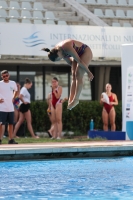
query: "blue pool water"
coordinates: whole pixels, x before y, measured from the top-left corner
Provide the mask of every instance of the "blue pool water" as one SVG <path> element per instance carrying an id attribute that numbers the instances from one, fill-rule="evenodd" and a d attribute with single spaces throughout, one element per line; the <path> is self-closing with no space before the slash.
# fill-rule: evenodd
<path id="1" fill-rule="evenodd" d="M 78 159 L 56 160 L 31 161 L 9 162 L 0 162 L 0 200 L 6 199 L 7 200 L 57 200 L 111 200 L 133 200 L 133 157 L 117 157 L 119 158 L 87 159 Z"/>

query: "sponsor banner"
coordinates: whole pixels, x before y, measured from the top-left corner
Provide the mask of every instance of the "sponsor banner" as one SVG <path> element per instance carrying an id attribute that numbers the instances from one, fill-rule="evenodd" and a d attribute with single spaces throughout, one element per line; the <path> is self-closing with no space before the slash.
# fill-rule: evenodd
<path id="1" fill-rule="evenodd" d="M 89 26 L 76 26 L 54 25 L 50 25 L 46 24 L 42 25 L 30 24 L 12 24 L 10 23 L 4 24 L 0 23 L 0 54 L 5 55 L 28 55 L 43 56 L 48 54 L 40 50 L 45 47 L 51 48 L 55 46 L 59 42 L 66 39 L 70 38 L 81 41 L 91 47 L 93 52 L 93 56 L 96 57 L 120 58 L 121 54 L 121 44 L 124 44 L 133 42 L 133 29 L 125 27 L 111 27 Z"/>
<path id="2" fill-rule="evenodd" d="M 123 121 L 122 119 L 123 127 L 123 131 L 126 131 L 126 139 L 129 140 L 133 140 L 133 58 L 131 53 L 133 50 L 133 45 L 122 45 L 122 115 Z"/>

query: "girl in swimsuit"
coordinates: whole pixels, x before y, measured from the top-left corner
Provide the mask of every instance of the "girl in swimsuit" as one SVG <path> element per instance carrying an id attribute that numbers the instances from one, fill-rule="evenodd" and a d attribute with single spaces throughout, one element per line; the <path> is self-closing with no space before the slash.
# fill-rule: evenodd
<path id="1" fill-rule="evenodd" d="M 88 67 L 93 57 L 91 49 L 86 45 L 76 40 L 68 39 L 59 43 L 51 50 L 50 50 L 47 48 L 41 49 L 48 52 L 49 52 L 48 55 L 49 59 L 54 62 L 57 61 L 61 60 L 62 58 L 71 66 L 72 76 L 72 81 L 71 85 L 70 94 L 68 102 L 68 109 L 70 110 L 76 106 L 79 102 L 79 97 L 82 89 L 83 83 L 83 77 L 86 71 L 87 75 L 88 73 L 89 80 L 91 80 L 93 79 L 93 75 L 90 71 Z"/>
<path id="2" fill-rule="evenodd" d="M 52 120 L 54 128 L 53 134 L 52 135 L 52 139 L 54 138 L 61 139 L 62 127 L 62 100 L 61 102 L 62 87 L 58 85 L 58 80 L 55 76 L 52 80 L 52 85 L 51 102 L 51 112 Z"/>
<path id="3" fill-rule="evenodd" d="M 114 105 L 118 105 L 118 100 L 116 94 L 111 92 L 112 88 L 111 84 L 107 83 L 105 89 L 106 89 L 106 93 L 109 99 L 109 102 L 110 104 L 105 103 L 104 100 L 103 95 L 101 95 L 100 103 L 103 105 L 102 117 L 103 123 L 103 129 L 104 131 L 108 131 L 108 121 L 110 121 L 111 129 L 111 131 L 115 131 L 116 129 L 115 121 L 116 113 L 114 107 Z"/>
<path id="4" fill-rule="evenodd" d="M 49 93 L 47 99 L 48 108 L 47 109 L 47 113 L 51 123 L 51 127 L 50 128 L 47 132 L 49 137 L 52 138 L 53 135 L 55 135 L 57 134 L 53 132 L 55 131 L 53 117 L 51 113 L 51 105 L 52 101 L 51 103 L 52 97 L 52 93 Z M 60 102 L 63 103 L 69 99 L 65 98 L 63 99 L 61 99 Z"/>
<path id="5" fill-rule="evenodd" d="M 19 97 L 21 85 L 19 83 L 15 83 L 17 84 L 17 89 L 18 89 L 15 97 L 13 102 L 14 108 L 14 123 L 16 124 L 18 120 L 19 116 L 19 111 L 20 101 Z"/>
<path id="6" fill-rule="evenodd" d="M 47 109 L 47 113 L 51 123 L 51 127 L 50 128 L 47 132 L 49 137 L 51 138 L 53 134 L 54 126 L 52 119 L 51 110 L 51 93 L 49 93 L 47 99 L 48 108 Z"/>
<path id="7" fill-rule="evenodd" d="M 17 89 L 18 89 L 15 97 L 13 101 L 14 109 L 14 128 L 17 122 L 18 122 L 19 116 L 19 111 L 20 101 L 19 97 L 21 85 L 19 83 L 15 83 L 17 84 Z M 18 138 L 20 138 L 16 135 L 15 137 Z"/>

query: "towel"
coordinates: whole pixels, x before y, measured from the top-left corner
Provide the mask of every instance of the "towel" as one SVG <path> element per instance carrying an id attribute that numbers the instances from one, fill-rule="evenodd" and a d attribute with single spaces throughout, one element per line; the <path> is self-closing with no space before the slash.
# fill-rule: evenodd
<path id="1" fill-rule="evenodd" d="M 108 104 L 110 104 L 109 98 L 107 94 L 104 92 L 102 93 L 103 99 L 103 101 Z"/>

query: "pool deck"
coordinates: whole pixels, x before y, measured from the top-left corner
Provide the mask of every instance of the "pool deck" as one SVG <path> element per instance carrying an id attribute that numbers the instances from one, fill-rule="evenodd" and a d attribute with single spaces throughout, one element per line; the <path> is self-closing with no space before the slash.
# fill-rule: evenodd
<path id="1" fill-rule="evenodd" d="M 60 142 L 48 143 L 50 142 L 44 143 L 40 143 L 20 144 L 13 145 L 9 144 L 4 144 L 0 145 L 0 159 L 1 161 L 6 160 L 19 160 L 40 159 L 51 159 L 60 158 L 89 157 L 99 157 L 120 156 L 132 156 L 133 154 L 133 141 L 111 141 L 107 140 L 109 141 L 90 141 L 70 142 Z"/>

